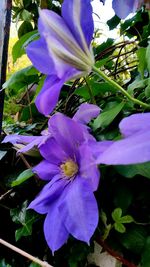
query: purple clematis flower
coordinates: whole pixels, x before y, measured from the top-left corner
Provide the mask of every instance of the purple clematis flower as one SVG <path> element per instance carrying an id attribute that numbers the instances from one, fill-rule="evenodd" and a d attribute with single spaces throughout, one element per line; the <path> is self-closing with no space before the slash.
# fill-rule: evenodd
<path id="1" fill-rule="evenodd" d="M 36 147 L 39 148 L 41 144 L 45 143 L 47 139 L 48 139 L 51 137 L 50 126 L 48 129 L 41 132 L 41 136 L 27 136 L 15 134 L 6 136 L 3 141 L 3 143 L 11 142 L 10 143 L 14 144 L 17 150 L 18 148 L 18 153 L 25 153 L 29 151 L 31 152 L 32 149 Z M 97 106 L 92 104 L 84 103 L 79 106 L 79 107 L 73 118 L 73 120 L 79 122 L 84 130 L 84 134 L 86 139 L 88 140 L 95 141 L 94 137 L 89 133 L 90 128 L 85 125 L 91 121 L 91 119 L 92 119 L 98 116 L 100 112 L 100 108 Z M 48 124 L 50 125 L 50 119 Z"/>
<path id="2" fill-rule="evenodd" d="M 150 9 L 150 4 L 149 0 L 113 0 L 112 5 L 112 6 L 114 10 L 116 15 L 122 19 L 125 19 L 129 14 L 134 12 L 143 5 L 145 5 L 147 9 Z"/>
<path id="3" fill-rule="evenodd" d="M 54 12 L 49 10 L 40 10 L 39 22 L 38 23 L 38 28 L 40 35 L 40 39 L 30 43 L 27 47 L 27 54 L 35 67 L 41 72 L 47 75 L 45 82 L 41 91 L 36 99 L 36 105 L 39 111 L 45 115 L 47 115 L 53 110 L 57 103 L 62 85 L 67 81 L 87 74 L 90 72 L 94 63 L 94 58 L 91 46 L 91 41 L 93 34 L 94 26 L 93 28 L 92 9 L 90 0 L 64 0 L 62 7 L 62 16 L 60 16 Z"/>
<path id="4" fill-rule="evenodd" d="M 112 165 L 117 165 L 121 164 L 121 165 L 142 163 L 150 161 L 150 113 L 146 113 L 144 114 L 135 114 L 123 119 L 120 124 L 119 126 L 121 132 L 124 137 L 124 139 L 115 142 L 111 145 L 101 154 L 97 157 L 97 163 L 102 163 Z"/>
<path id="5" fill-rule="evenodd" d="M 44 159 L 40 164 L 33 168 L 33 171 L 42 179 L 49 181 L 35 199 L 31 203 L 29 207 L 42 214 L 47 214 L 44 224 L 44 232 L 47 243 L 53 252 L 61 247 L 67 240 L 70 234 L 71 235 L 80 240 L 88 243 L 96 228 L 98 223 L 98 209 L 96 200 L 93 193 L 98 187 L 100 174 L 96 165 L 92 149 L 87 141 L 85 129 L 81 123 L 67 117 L 60 113 L 56 113 L 49 121 L 49 127 L 52 137 L 39 147 L 40 152 Z M 81 121 L 84 120 L 85 122 L 89 121 L 89 113 L 86 120 L 84 115 L 84 119 L 78 112 L 75 117 L 79 117 Z M 80 109 L 84 114 L 83 108 Z"/>

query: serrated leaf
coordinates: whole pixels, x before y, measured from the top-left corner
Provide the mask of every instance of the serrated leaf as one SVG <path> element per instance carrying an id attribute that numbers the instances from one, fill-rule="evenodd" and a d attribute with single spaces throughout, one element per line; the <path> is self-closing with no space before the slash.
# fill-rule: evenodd
<path id="1" fill-rule="evenodd" d="M 17 241 L 23 236 L 28 236 L 32 234 L 32 225 L 26 225 L 20 228 L 15 231 L 15 240 Z"/>
<path id="2" fill-rule="evenodd" d="M 120 221 L 120 219 L 122 215 L 122 209 L 120 208 L 116 208 L 112 213 L 112 217 L 115 222 L 117 222 L 119 219 Z"/>
<path id="3" fill-rule="evenodd" d="M 12 182 L 11 186 L 17 186 L 21 184 L 30 178 L 34 175 L 31 169 L 26 169 L 28 170 L 23 171 L 17 178 L 16 180 Z"/>
<path id="4" fill-rule="evenodd" d="M 93 125 L 93 129 L 95 130 L 101 127 L 105 127 L 107 126 L 113 121 L 123 108 L 125 104 L 126 103 L 122 102 L 120 104 L 116 103 L 115 106 L 105 111 L 105 110 L 95 119 Z"/>
<path id="5" fill-rule="evenodd" d="M 23 226 L 16 230 L 15 235 L 16 241 L 17 241 L 23 236 L 27 236 L 32 234 L 32 227 L 33 223 L 39 219 L 39 215 L 36 214 L 32 211 L 27 209 L 28 202 L 26 200 L 22 205 L 21 209 L 17 208 L 16 209 L 12 209 L 10 212 L 11 218 L 12 216 L 12 221 L 18 224 L 20 224 Z"/>
<path id="6" fill-rule="evenodd" d="M 121 233 L 125 233 L 126 229 L 124 225 L 121 223 L 117 223 L 117 221 L 114 225 L 115 230 Z"/>

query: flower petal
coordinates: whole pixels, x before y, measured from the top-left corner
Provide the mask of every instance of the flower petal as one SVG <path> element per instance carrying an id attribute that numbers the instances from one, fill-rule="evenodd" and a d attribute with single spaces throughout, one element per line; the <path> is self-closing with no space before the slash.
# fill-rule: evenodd
<path id="1" fill-rule="evenodd" d="M 125 118 L 120 122 L 119 126 L 121 133 L 126 137 L 135 134 L 140 131 L 150 130 L 150 113 L 141 113 L 137 114 L 134 114 L 126 118 Z"/>
<path id="2" fill-rule="evenodd" d="M 150 161 L 150 131 L 145 132 L 147 133 L 142 133 L 131 136 L 122 140 L 117 141 L 113 143 L 110 147 L 103 152 L 105 153 L 100 154 L 97 160 L 97 163 L 102 163 L 112 165 L 117 165 L 142 163 L 145 162 Z"/>
<path id="3" fill-rule="evenodd" d="M 89 146 L 84 144 L 84 145 L 81 146 L 79 150 L 80 150 L 80 176 L 84 179 L 88 179 L 88 180 L 91 185 L 91 187 L 92 191 L 96 191 L 99 183 L 100 174 L 96 164 L 93 157 L 92 152 Z"/>
<path id="4" fill-rule="evenodd" d="M 136 11 L 134 10 L 136 10 L 138 6 L 138 2 L 140 1 L 136 0 L 113 0 L 112 6 L 114 10 L 116 15 L 122 19 L 124 19 L 131 13 Z"/>
<path id="5" fill-rule="evenodd" d="M 35 67 L 41 72 L 48 75 L 51 74 L 55 74 L 54 64 L 50 56 L 48 51 L 46 42 L 45 42 L 44 38 L 39 38 L 41 39 L 32 42 L 27 46 L 26 51 L 28 56 Z"/>
<path id="6" fill-rule="evenodd" d="M 76 121 L 78 121 L 84 124 L 86 124 L 90 122 L 91 120 L 92 119 L 98 116 L 100 112 L 100 108 L 97 106 L 92 104 L 84 103 L 82 104 L 81 104 L 78 110 L 75 114 L 73 118 Z"/>
<path id="7" fill-rule="evenodd" d="M 96 159 L 110 146 L 115 142 L 113 141 L 102 141 L 98 142 L 91 140 L 88 142 L 88 144 L 90 147 L 92 151 L 92 153 L 95 159 Z"/>
<path id="8" fill-rule="evenodd" d="M 67 157 L 67 155 L 63 150 L 59 144 L 58 146 L 58 144 L 54 138 L 49 138 L 51 139 L 48 139 L 45 143 L 40 146 L 40 152 L 43 157 L 50 163 L 53 164 L 58 165 L 64 161 Z"/>
<path id="9" fill-rule="evenodd" d="M 40 136 L 27 136 L 15 134 L 11 135 L 6 136 L 2 142 L 2 143 L 6 143 L 8 142 L 14 144 L 20 144 L 18 143 L 26 144 L 32 142 L 33 142 L 39 138 L 40 140 Z"/>
<path id="10" fill-rule="evenodd" d="M 65 227 L 60 218 L 60 214 L 57 206 L 58 206 L 58 202 L 51 204 L 49 207 L 49 211 L 46 217 L 44 224 L 44 230 L 45 238 L 49 247 L 50 247 L 53 253 L 57 250 L 67 241 L 69 234 Z"/>
<path id="11" fill-rule="evenodd" d="M 46 79 L 42 89 L 38 95 L 35 102 L 36 104 L 36 106 L 40 113 L 45 114 L 43 115 L 48 115 L 53 110 L 56 105 L 57 104 L 60 92 L 60 91 L 65 79 L 60 80 L 57 76 L 48 76 Z"/>
<path id="12" fill-rule="evenodd" d="M 69 0 L 71 1 L 64 0 L 63 4 L 62 5 L 62 15 L 73 35 L 79 44 L 82 49 L 86 52 L 87 52 L 87 47 L 89 47 L 92 39 L 94 28 L 92 14 L 92 10 L 91 1 L 89 0 Z"/>
<path id="13" fill-rule="evenodd" d="M 84 241 L 88 243 L 96 228 L 98 223 L 98 209 L 97 205 L 96 200 L 87 181 L 86 181 L 79 177 L 76 177 L 74 181 L 68 185 L 66 195 L 60 206 L 59 205 L 60 216 L 68 232 L 74 236 L 76 238 L 82 241 Z"/>
<path id="14" fill-rule="evenodd" d="M 50 204 L 58 199 L 62 192 L 65 186 L 67 185 L 68 181 L 61 179 L 61 177 L 60 175 L 56 175 L 48 184 L 44 186 L 44 187 L 37 197 L 31 202 L 28 208 L 34 209 L 37 212 L 41 214 L 47 213 L 49 212 L 49 208 Z"/>
<path id="15" fill-rule="evenodd" d="M 82 126 L 78 123 L 69 118 L 64 115 L 60 113 L 58 113 L 53 116 L 52 117 L 49 121 L 50 132 L 51 132 L 57 142 L 60 146 L 66 153 L 66 154 L 72 158 L 74 158 L 76 152 L 79 144 L 84 141 L 83 131 Z"/>
<path id="16" fill-rule="evenodd" d="M 39 26 L 39 30 L 41 34 L 45 39 L 49 53 L 49 54 L 52 59 L 54 63 L 56 72 L 58 77 L 61 78 L 70 70 L 70 66 L 74 66 L 77 69 L 82 70 L 89 70 L 88 64 L 83 62 L 85 58 L 85 55 L 73 36 L 70 30 L 67 26 L 63 18 L 54 12 L 49 10 L 41 10 L 40 13 Z"/>
<path id="17" fill-rule="evenodd" d="M 49 163 L 48 161 L 44 160 L 42 161 L 38 164 L 38 165 L 33 168 L 32 169 L 34 173 L 38 174 L 39 178 L 43 179 L 44 180 L 50 180 L 60 172 L 60 170 L 57 165 Z"/>

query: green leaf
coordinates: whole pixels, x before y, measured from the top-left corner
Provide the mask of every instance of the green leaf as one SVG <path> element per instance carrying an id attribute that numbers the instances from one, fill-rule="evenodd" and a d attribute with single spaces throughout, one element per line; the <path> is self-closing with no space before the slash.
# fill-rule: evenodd
<path id="1" fill-rule="evenodd" d="M 121 165 L 115 166 L 115 168 L 118 172 L 118 173 L 127 178 L 132 178 L 136 175 L 141 175 L 147 178 L 150 178 L 150 162 L 146 162 L 146 163 L 131 165 Z"/>
<path id="2" fill-rule="evenodd" d="M 93 129 L 96 130 L 97 128 L 104 127 L 108 126 L 116 117 L 120 112 L 123 108 L 125 104 L 124 102 L 118 103 L 115 102 L 113 107 L 108 109 L 108 108 L 103 110 L 103 111 L 94 121 L 93 125 Z"/>
<path id="3" fill-rule="evenodd" d="M 134 222 L 134 220 L 132 216 L 128 215 L 127 215 L 125 216 L 124 216 L 120 218 L 120 222 L 123 224 L 124 223 L 130 223 Z"/>
<path id="4" fill-rule="evenodd" d="M 21 13 L 21 16 L 22 20 L 26 21 L 30 21 L 32 19 L 32 15 L 28 10 L 24 9 Z"/>
<path id="5" fill-rule="evenodd" d="M 27 210 L 28 203 L 26 200 L 22 205 L 21 209 L 17 208 L 16 209 L 12 209 L 10 212 L 11 218 L 12 216 L 12 221 L 18 224 L 20 224 L 23 226 L 16 230 L 15 235 L 16 241 L 17 241 L 23 236 L 27 236 L 32 234 L 32 227 L 33 223 L 37 221 L 38 218 L 39 220 L 39 216 L 32 211 L 31 210 Z"/>
<path id="6" fill-rule="evenodd" d="M 109 25 L 109 30 L 112 30 L 117 27 L 117 26 L 120 22 L 122 20 L 116 15 L 114 16 L 109 20 L 107 22 L 108 27 Z"/>
<path id="7" fill-rule="evenodd" d="M 115 93 L 116 91 L 112 85 L 110 85 L 106 82 L 98 82 L 94 80 L 90 79 L 92 80 L 89 80 L 90 88 L 91 86 L 92 93 L 94 96 L 99 95 L 99 96 L 102 95 L 107 92 L 111 92 Z M 76 89 L 75 91 L 75 95 L 76 94 L 82 97 L 86 100 L 90 99 L 90 96 L 86 85 L 85 85 L 81 87 Z"/>
<path id="8" fill-rule="evenodd" d="M 114 225 L 115 230 L 121 233 L 125 233 L 126 229 L 124 225 L 122 223 L 116 222 Z"/>
<path id="9" fill-rule="evenodd" d="M 144 247 L 143 253 L 142 254 L 141 263 L 142 267 L 149 267 L 150 265 L 150 236 L 148 237 L 147 237 L 145 246 Z"/>
<path id="10" fill-rule="evenodd" d="M 119 219 L 120 221 L 120 219 L 122 215 L 122 209 L 121 208 L 117 208 L 112 212 L 112 216 L 113 220 L 117 222 Z"/>
<path id="11" fill-rule="evenodd" d="M 36 39 L 38 35 L 37 30 L 33 31 L 27 33 L 20 38 L 15 44 L 12 49 L 13 64 L 14 63 L 15 63 L 17 59 L 21 57 L 24 53 L 25 55 L 25 48 L 28 44 L 30 42 Z"/>
<path id="12" fill-rule="evenodd" d="M 12 182 L 11 186 L 17 186 L 21 184 L 30 178 L 34 175 L 31 169 L 26 169 L 28 170 L 23 171 L 17 178 L 16 180 Z"/>
<path id="13" fill-rule="evenodd" d="M 138 60 L 139 58 L 138 70 L 140 73 L 142 78 L 144 78 L 144 72 L 147 66 L 146 57 L 146 48 L 142 47 L 138 49 L 137 54 Z"/>
<path id="14" fill-rule="evenodd" d="M 121 243 L 124 247 L 132 252 L 139 254 L 143 249 L 145 244 L 145 240 L 147 236 L 147 233 L 144 227 L 134 225 L 134 227 L 132 227 L 126 231 L 126 233 L 121 235 L 120 237 L 120 241 Z"/>
<path id="15" fill-rule="evenodd" d="M 33 31 L 33 27 L 31 23 L 32 22 L 26 21 L 24 21 L 20 26 L 18 30 L 18 35 L 19 39 L 23 36 L 29 32 Z"/>
<path id="16" fill-rule="evenodd" d="M 150 44 L 149 44 L 146 51 L 146 60 L 149 73 L 150 75 Z"/>
<path id="17" fill-rule="evenodd" d="M 20 228 L 15 231 L 15 240 L 17 241 L 23 236 L 28 236 L 32 234 L 32 225 L 30 224 L 31 225 L 26 225 Z"/>
<path id="18" fill-rule="evenodd" d="M 32 66 L 28 66 L 30 67 L 27 67 L 14 73 L 3 85 L 3 89 L 7 88 L 13 90 L 17 92 L 19 90 L 28 85 L 32 83 L 38 82 L 39 79 L 37 73 L 39 72 Z"/>
<path id="19" fill-rule="evenodd" d="M 0 267 L 12 267 L 12 266 L 6 263 L 5 260 L 6 259 L 2 259 L 0 262 Z"/>
<path id="20" fill-rule="evenodd" d="M 42 266 L 38 264 L 33 262 L 34 263 L 32 263 L 27 267 L 38 267 Z"/>
<path id="21" fill-rule="evenodd" d="M 0 149 L 0 161 L 7 153 L 7 151 L 1 151 Z"/>

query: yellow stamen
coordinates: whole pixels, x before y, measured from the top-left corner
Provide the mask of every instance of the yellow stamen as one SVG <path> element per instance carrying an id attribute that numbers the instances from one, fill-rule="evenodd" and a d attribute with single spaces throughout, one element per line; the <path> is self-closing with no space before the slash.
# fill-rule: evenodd
<path id="1" fill-rule="evenodd" d="M 70 159 L 68 160 L 64 163 L 60 165 L 60 167 L 63 173 L 66 178 L 70 178 L 74 176 L 76 173 L 77 175 L 78 169 L 78 165 L 72 160 Z"/>

